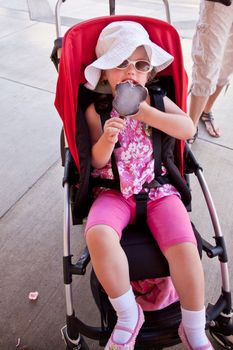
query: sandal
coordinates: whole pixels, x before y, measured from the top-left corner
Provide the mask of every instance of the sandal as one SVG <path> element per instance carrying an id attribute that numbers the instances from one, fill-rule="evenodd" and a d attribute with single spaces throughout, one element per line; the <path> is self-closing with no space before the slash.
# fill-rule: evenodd
<path id="1" fill-rule="evenodd" d="M 178 332 L 180 338 L 183 344 L 185 345 L 186 349 L 190 350 L 194 350 L 191 346 L 186 336 L 183 325 L 182 326 L 182 322 L 179 327 Z M 214 350 L 210 342 L 208 340 L 208 344 L 195 348 L 195 350 L 207 350 L 211 349 Z"/>
<path id="2" fill-rule="evenodd" d="M 202 113 L 200 117 L 201 121 L 204 123 L 206 130 L 210 136 L 217 138 L 220 137 L 219 129 L 215 127 L 214 123 L 214 119 L 213 114 L 212 112 L 207 113 L 203 112 Z"/>
<path id="3" fill-rule="evenodd" d="M 128 332 L 132 334 L 128 341 L 124 344 L 120 344 L 116 342 L 113 340 L 113 336 L 114 330 L 113 331 L 111 336 L 106 345 L 105 350 L 133 350 L 135 344 L 136 338 L 144 322 L 144 314 L 142 309 L 140 305 L 138 304 L 137 303 L 138 309 L 138 319 L 135 327 L 134 330 L 129 329 L 125 327 L 118 326 L 116 325 L 114 329 L 117 329 L 123 330 Z"/>
<path id="4" fill-rule="evenodd" d="M 187 138 L 187 143 L 191 145 L 195 142 L 197 137 L 198 137 L 198 128 L 197 126 L 196 132 L 192 138 L 188 139 Z"/>

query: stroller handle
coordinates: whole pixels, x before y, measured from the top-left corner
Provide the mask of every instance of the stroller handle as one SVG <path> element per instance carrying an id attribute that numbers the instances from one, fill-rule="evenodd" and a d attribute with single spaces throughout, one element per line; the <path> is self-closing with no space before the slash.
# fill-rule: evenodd
<path id="1" fill-rule="evenodd" d="M 61 21 L 60 10 L 62 3 L 66 1 L 67 0 L 58 0 L 55 7 L 55 18 L 56 28 L 56 32 L 57 38 L 60 38 L 62 36 L 61 31 Z"/>
<path id="2" fill-rule="evenodd" d="M 55 10 L 55 14 L 56 32 L 57 38 L 58 38 L 62 37 L 61 28 L 61 21 L 60 10 L 62 3 L 63 3 L 67 0 L 58 0 L 56 4 Z M 165 8 L 166 14 L 166 18 L 168 23 L 171 24 L 171 20 L 169 3 L 168 0 L 163 0 L 163 1 Z M 115 15 L 115 0 L 109 0 L 109 14 L 111 15 Z"/>

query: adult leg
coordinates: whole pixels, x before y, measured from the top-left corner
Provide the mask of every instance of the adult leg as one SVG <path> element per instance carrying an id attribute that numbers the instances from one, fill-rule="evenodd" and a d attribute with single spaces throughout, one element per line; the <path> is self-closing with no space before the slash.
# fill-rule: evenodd
<path id="1" fill-rule="evenodd" d="M 223 88 L 223 86 L 217 86 L 215 91 L 212 95 L 208 97 L 204 96 L 196 96 L 192 94 L 191 93 L 190 106 L 190 115 L 196 127 L 198 126 L 198 124 L 200 117 L 203 122 L 204 122 L 205 126 L 206 129 L 209 134 L 210 135 L 214 137 L 218 137 L 220 136 L 220 132 L 218 127 L 215 127 L 214 122 L 212 111 L 211 111 L 214 104 L 214 103 L 221 92 Z"/>
<path id="2" fill-rule="evenodd" d="M 190 107 L 189 114 L 193 121 L 195 126 L 197 127 L 201 114 L 205 107 L 208 100 L 209 96 L 197 96 L 192 93 L 191 94 L 190 103 Z"/>
<path id="3" fill-rule="evenodd" d="M 232 61 L 233 53 L 233 23 L 232 23 L 229 34 L 228 35 L 228 39 L 226 44 L 220 72 L 215 93 L 209 98 L 206 105 L 204 109 L 204 112 L 211 115 L 211 111 L 215 101 L 223 89 L 224 88 L 226 88 L 226 92 L 229 84 L 229 79 L 233 72 L 233 59 Z M 206 128 L 209 133 L 213 136 L 220 136 L 220 133 L 218 128 L 214 127 L 212 127 L 211 123 L 206 123 Z M 233 22 L 233 2 L 229 9 L 230 13 L 231 11 L 232 20 Z"/>
<path id="4" fill-rule="evenodd" d="M 228 39 L 226 44 L 225 47 L 224 56 L 223 58 L 216 89 L 214 93 L 209 97 L 203 112 L 204 115 L 212 115 L 212 108 L 217 98 L 225 86 L 226 88 L 229 83 L 229 77 L 232 75 L 233 71 L 233 59 L 232 61 L 233 53 L 233 24 L 232 24 L 228 35 Z M 210 135 L 216 137 L 220 136 L 220 134 L 219 129 L 214 126 L 213 123 L 208 122 L 208 119 L 206 123 L 206 128 Z M 232 17 L 232 21 L 233 19 L 233 3 L 229 9 L 229 12 L 230 10 Z"/>
<path id="5" fill-rule="evenodd" d="M 190 106 L 190 111 L 189 113 L 196 127 L 203 111 L 208 108 L 207 104 L 213 104 L 220 92 L 219 87 L 216 88 L 226 46 L 232 22 L 232 16 L 228 8 L 220 4 L 206 1 L 202 1 L 200 9 L 200 15 L 195 34 L 193 38 L 192 53 L 193 60 L 192 79 L 192 84 Z M 210 124 L 206 124 L 208 133 Z M 217 136 L 215 132 L 211 132 L 212 136 Z"/>
<path id="6" fill-rule="evenodd" d="M 232 3 L 229 9 L 229 10 L 231 14 L 232 21 L 230 30 L 225 48 L 224 55 L 220 72 L 218 82 L 217 84 L 222 87 L 228 86 L 230 77 L 233 73 L 233 59 L 232 61 L 233 53 L 233 3 Z"/>
<path id="7" fill-rule="evenodd" d="M 205 106 L 203 109 L 204 112 L 208 114 L 210 112 L 211 112 L 213 106 L 217 98 L 220 94 L 224 86 L 221 86 L 217 85 L 216 88 L 215 92 L 209 97 Z"/>
<path id="8" fill-rule="evenodd" d="M 215 137 L 220 137 L 221 134 L 219 128 L 215 126 L 214 121 L 213 113 L 212 112 L 212 108 L 217 98 L 221 92 L 224 86 L 221 86 L 217 85 L 216 88 L 215 92 L 209 97 L 201 115 L 201 120 L 204 122 L 206 130 L 209 134 L 210 136 Z"/>

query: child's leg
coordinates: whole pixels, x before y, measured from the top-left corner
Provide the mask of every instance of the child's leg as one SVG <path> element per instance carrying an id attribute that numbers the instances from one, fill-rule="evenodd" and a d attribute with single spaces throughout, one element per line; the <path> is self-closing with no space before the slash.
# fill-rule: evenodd
<path id="1" fill-rule="evenodd" d="M 86 239 L 94 270 L 98 279 L 108 295 L 109 299 L 117 314 L 117 329 L 114 330 L 110 340 L 120 344 L 124 344 L 128 342 L 131 337 L 133 332 L 130 332 L 125 329 L 134 330 L 136 326 L 139 316 L 139 310 L 132 290 L 130 286 L 128 264 L 128 262 L 125 254 L 119 243 L 119 236 L 112 228 L 105 225 L 98 225 L 89 229 L 86 234 Z M 107 345 L 106 350 L 110 347 Z"/>
<path id="2" fill-rule="evenodd" d="M 202 265 L 200 259 L 197 248 L 194 244 L 190 243 L 183 243 L 171 247 L 166 250 L 164 254 L 168 261 L 171 275 L 175 287 L 179 296 L 181 304 L 184 309 L 191 310 L 199 310 L 203 308 L 204 304 L 204 281 Z"/>
<path id="3" fill-rule="evenodd" d="M 143 317 L 138 308 L 134 295 L 130 286 L 128 262 L 125 254 L 120 244 L 119 240 L 122 230 L 130 220 L 131 212 L 130 206 L 119 195 L 115 196 L 114 193 L 107 193 L 97 198 L 89 214 L 86 229 L 86 239 L 92 262 L 93 267 L 98 279 L 108 295 L 109 299 L 117 313 L 118 318 L 117 323 L 117 327 L 112 334 L 111 341 L 121 344 L 126 344 L 133 334 L 124 329 L 127 328 L 134 331 L 139 319 Z M 108 344 L 106 349 L 108 349 Z"/>
<path id="4" fill-rule="evenodd" d="M 205 333 L 205 319 L 204 296 L 204 279 L 202 266 L 198 252 L 194 235 L 188 214 L 181 200 L 176 196 L 169 196 L 154 202 L 149 202 L 148 220 L 148 224 L 153 234 L 165 256 L 168 261 L 172 279 L 180 299 L 182 310 L 182 323 L 184 331 L 189 343 L 193 349 L 209 344 L 208 340 Z"/>
<path id="5" fill-rule="evenodd" d="M 91 257 L 92 264 L 97 277 L 99 281 L 103 287 L 110 298 L 115 298 L 120 296 L 128 291 L 130 286 L 129 275 L 128 262 L 125 254 L 120 245 L 119 241 L 119 237 L 117 233 L 112 228 L 105 225 L 97 225 L 91 227 L 86 233 L 86 240 L 87 244 Z"/>
<path id="6" fill-rule="evenodd" d="M 195 349 L 201 346 L 208 344 L 208 340 L 205 333 L 205 326 L 206 320 L 204 302 L 204 284 L 203 271 L 199 255 L 196 246 L 191 243 L 184 243 L 168 248 L 164 253 L 164 254 L 168 261 L 172 280 L 180 299 L 182 316 L 182 324 L 188 340 L 193 349 Z"/>

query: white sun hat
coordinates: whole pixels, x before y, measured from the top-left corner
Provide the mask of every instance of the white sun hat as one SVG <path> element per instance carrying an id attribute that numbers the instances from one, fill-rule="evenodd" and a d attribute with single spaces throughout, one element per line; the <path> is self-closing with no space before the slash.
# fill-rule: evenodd
<path id="1" fill-rule="evenodd" d="M 144 46 L 151 64 L 155 69 L 156 73 L 166 68 L 175 58 L 150 40 L 149 35 L 142 25 L 136 22 L 130 21 L 117 21 L 109 24 L 101 32 L 96 45 L 96 55 L 97 59 L 92 63 L 86 67 L 84 72 L 87 82 L 85 85 L 88 89 L 94 90 L 98 84 L 101 74 L 101 70 L 114 69 L 126 59 L 130 57 L 137 47 Z"/>

